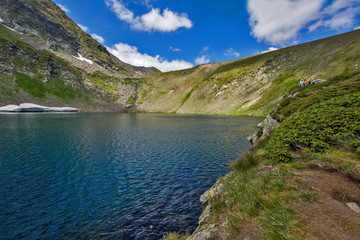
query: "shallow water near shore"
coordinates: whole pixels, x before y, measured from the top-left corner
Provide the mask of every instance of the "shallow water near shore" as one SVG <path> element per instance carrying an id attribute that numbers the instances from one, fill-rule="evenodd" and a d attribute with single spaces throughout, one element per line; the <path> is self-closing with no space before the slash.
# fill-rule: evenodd
<path id="1" fill-rule="evenodd" d="M 216 179 L 230 171 L 229 166 L 237 157 L 251 147 L 246 137 L 253 133 L 262 118 L 226 116 L 208 116 L 153 114 L 120 114 L 81 113 L 77 114 L 0 114 L 0 239 L 59 239 L 159 239 L 164 234 L 170 231 L 192 232 L 195 228 L 202 209 L 199 197 L 215 183 Z"/>

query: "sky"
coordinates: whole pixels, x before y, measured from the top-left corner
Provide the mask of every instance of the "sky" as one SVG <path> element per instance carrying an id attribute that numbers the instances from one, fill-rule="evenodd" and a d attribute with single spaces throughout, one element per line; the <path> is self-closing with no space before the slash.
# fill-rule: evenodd
<path id="1" fill-rule="evenodd" d="M 310 41 L 354 30 L 360 28 L 360 0 L 170 0 L 55 0 L 54 2 L 65 11 L 68 16 L 84 30 L 122 61 L 137 66 L 155 67 L 164 72 L 192 67 L 201 64 L 227 61 Z"/>

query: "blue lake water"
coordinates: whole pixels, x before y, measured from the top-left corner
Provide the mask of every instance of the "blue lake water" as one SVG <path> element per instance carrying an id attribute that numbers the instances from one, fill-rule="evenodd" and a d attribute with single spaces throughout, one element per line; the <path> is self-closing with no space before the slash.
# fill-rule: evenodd
<path id="1" fill-rule="evenodd" d="M 164 233 L 176 231 L 185 232 L 194 230 L 202 210 L 199 198 L 218 178 L 229 172 L 229 164 L 251 147 L 246 139 L 254 130 L 262 118 L 214 116 L 173 115 L 159 114 L 117 114 L 82 113 L 78 114 L 0 114 L 0 239 L 159 239 Z"/>

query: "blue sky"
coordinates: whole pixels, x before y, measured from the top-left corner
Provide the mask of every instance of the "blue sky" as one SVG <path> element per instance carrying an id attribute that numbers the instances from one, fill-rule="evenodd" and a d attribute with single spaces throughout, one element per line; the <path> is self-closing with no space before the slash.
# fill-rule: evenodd
<path id="1" fill-rule="evenodd" d="M 79 0 L 56 0 L 55 2 L 80 26 L 108 49 L 112 53 L 123 61 L 137 66 L 154 66 L 163 71 L 182 69 L 205 63 L 227 61 L 252 55 L 269 50 L 273 50 L 295 44 L 306 42 L 357 29 L 360 25 L 360 0 L 215 0 Z"/>

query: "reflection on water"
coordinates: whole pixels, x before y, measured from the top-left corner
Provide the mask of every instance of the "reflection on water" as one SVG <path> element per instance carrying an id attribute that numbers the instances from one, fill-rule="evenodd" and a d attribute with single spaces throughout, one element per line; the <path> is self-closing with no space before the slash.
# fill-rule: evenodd
<path id="1" fill-rule="evenodd" d="M 72 239 L 76 238 L 89 239 L 158 239 L 165 233 L 172 231 L 194 231 L 201 211 L 200 195 L 215 182 L 217 178 L 229 171 L 228 166 L 233 160 L 250 147 L 246 139 L 254 130 L 260 118 L 212 116 L 185 116 L 158 114 L 91 114 L 0 114 L 0 239 L 54 239 L 61 238 Z"/>

